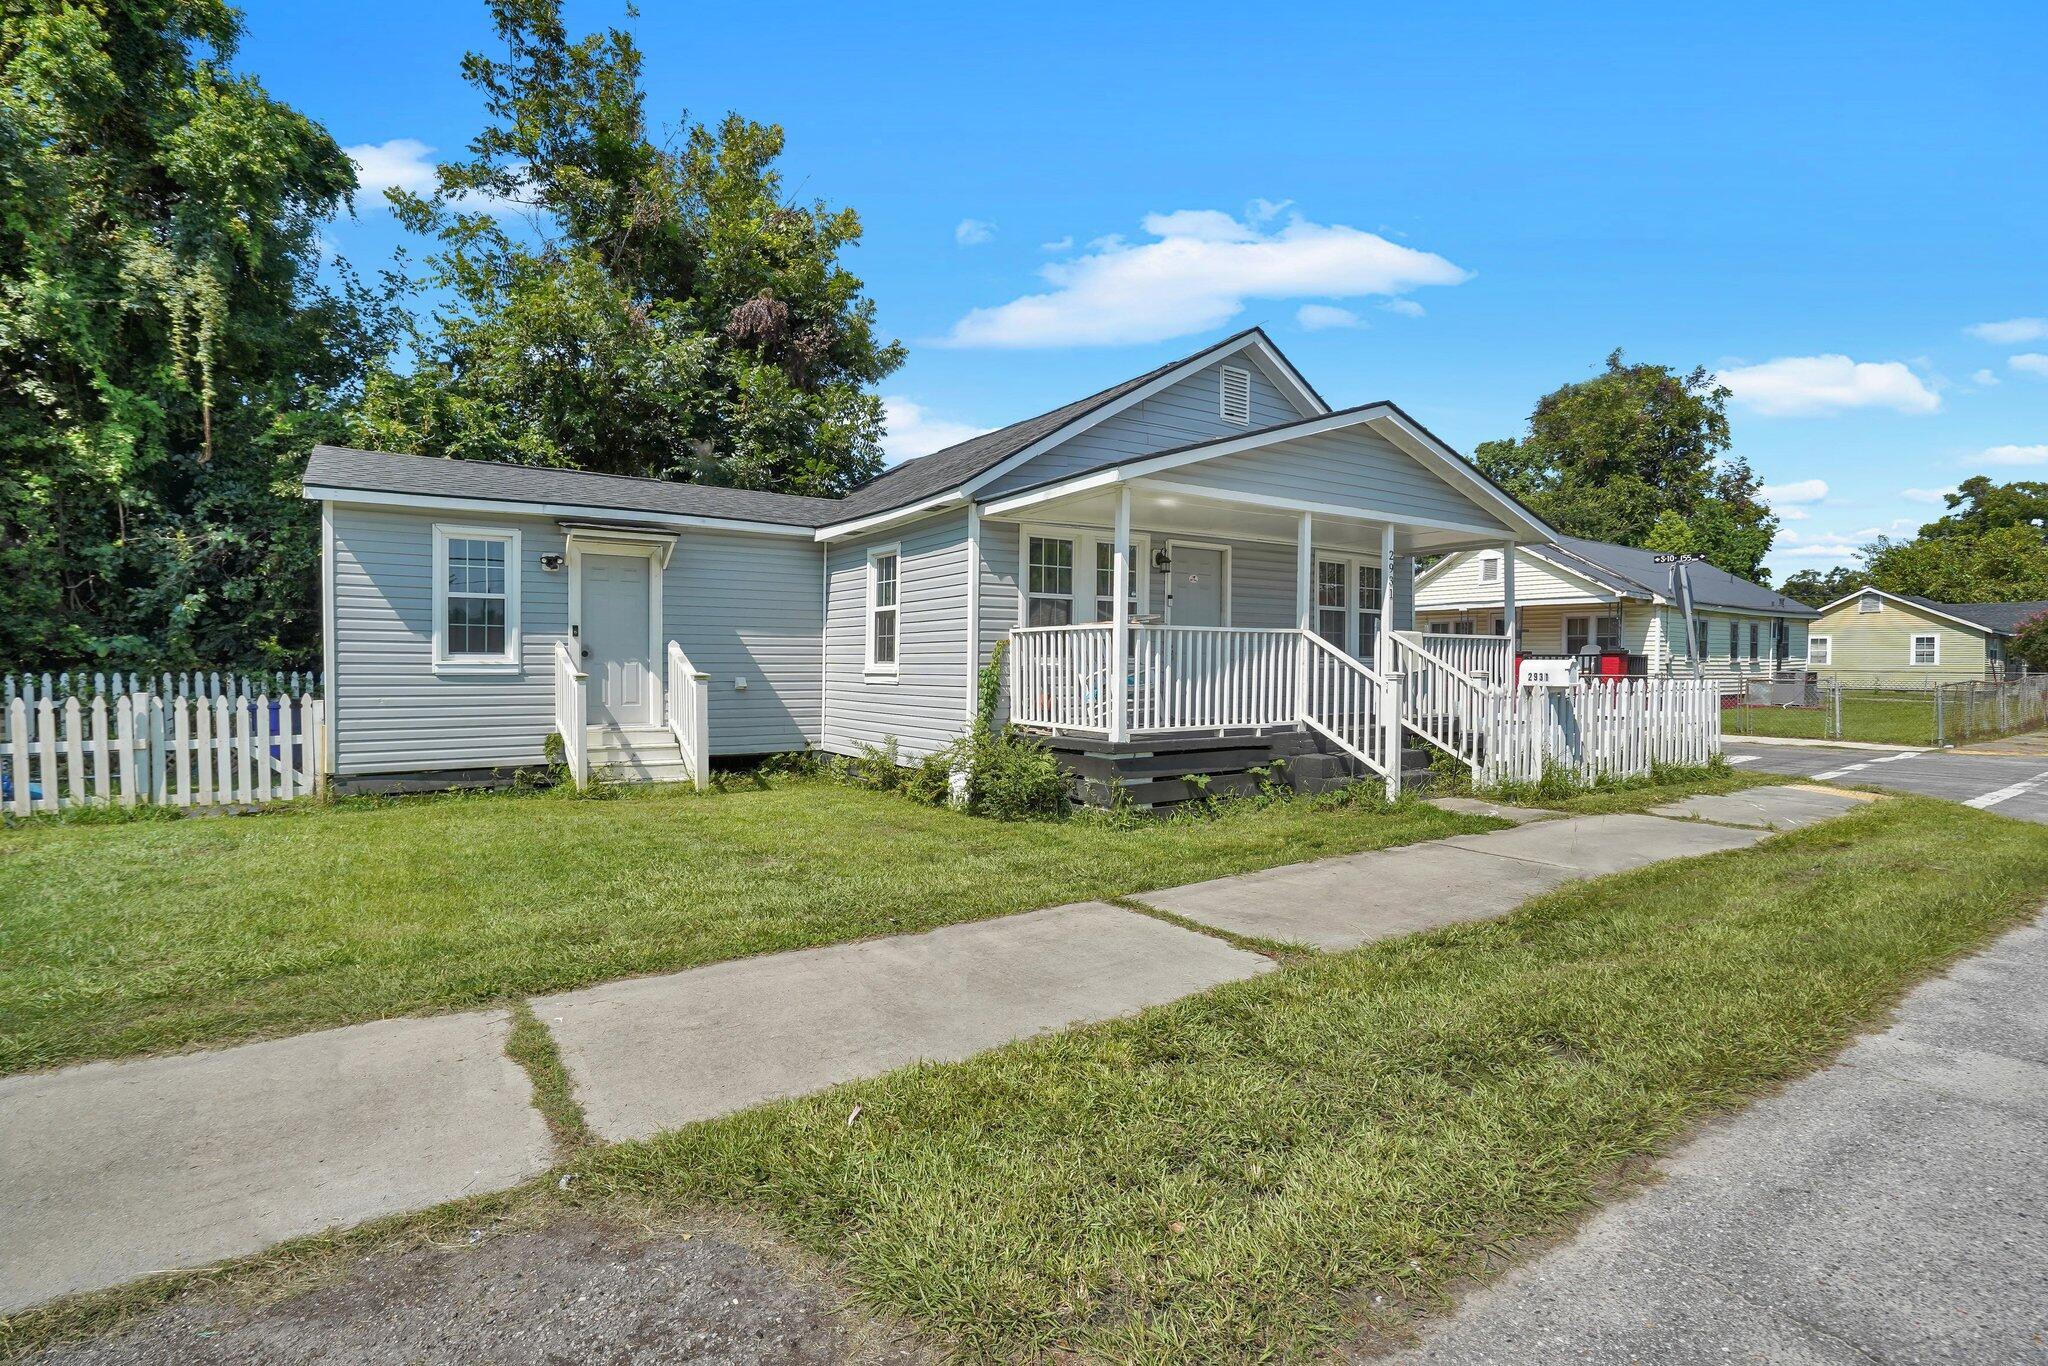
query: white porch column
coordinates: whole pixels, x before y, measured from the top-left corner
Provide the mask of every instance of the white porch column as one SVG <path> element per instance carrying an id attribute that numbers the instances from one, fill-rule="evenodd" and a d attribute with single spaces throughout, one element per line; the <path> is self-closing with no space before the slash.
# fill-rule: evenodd
<path id="1" fill-rule="evenodd" d="M 1297 714 L 1305 719 L 1309 713 L 1308 679 L 1310 663 L 1308 637 L 1314 629 L 1314 567 L 1312 515 L 1305 511 L 1299 514 L 1297 536 L 1297 621 L 1301 637 L 1296 643 L 1295 696 Z"/>
<path id="2" fill-rule="evenodd" d="M 1381 755 L 1387 767 L 1386 788 L 1389 798 L 1397 797 L 1400 791 L 1402 726 L 1399 714 L 1400 684 L 1393 644 L 1395 609 L 1395 530 L 1389 522 L 1382 527 L 1380 562 L 1381 588 L 1380 636 L 1375 653 L 1375 664 L 1384 680 L 1380 711 L 1382 738 Z"/>
<path id="3" fill-rule="evenodd" d="M 1126 605 L 1130 595 L 1130 485 L 1119 483 L 1115 515 L 1112 590 L 1111 699 L 1109 739 L 1111 743 L 1123 743 L 1129 736 L 1129 657 L 1130 629 Z M 1087 571 L 1092 578 L 1094 567 L 1090 564 Z"/>
<path id="4" fill-rule="evenodd" d="M 1517 637 L 1516 621 L 1515 570 L 1516 546 L 1511 539 L 1503 544 L 1501 579 L 1503 591 L 1503 631 L 1511 642 L 1509 652 L 1511 661 L 1515 651 L 1512 643 Z"/>

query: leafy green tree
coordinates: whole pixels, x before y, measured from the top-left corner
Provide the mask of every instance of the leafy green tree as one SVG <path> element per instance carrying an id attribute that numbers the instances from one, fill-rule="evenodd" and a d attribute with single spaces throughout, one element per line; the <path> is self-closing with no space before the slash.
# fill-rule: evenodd
<path id="1" fill-rule="evenodd" d="M 2007 645 L 2007 652 L 2011 657 L 2021 660 L 2034 672 L 2048 671 L 2048 611 L 2033 615 L 2022 623 Z"/>
<path id="2" fill-rule="evenodd" d="M 1523 437 L 1481 443 L 1473 453 L 1481 470 L 1563 533 L 1645 547 L 1657 527 L 1667 539 L 1684 531 L 1692 549 L 1728 571 L 1763 582 L 1762 561 L 1769 551 L 1779 521 L 1757 497 L 1760 482 L 1742 458 L 1728 455 L 1731 439 L 1724 404 L 1729 393 L 1703 367 L 1682 374 L 1664 366 L 1626 363 L 1617 349 L 1594 378 L 1565 385 L 1539 399 Z"/>
<path id="3" fill-rule="evenodd" d="M 1944 602 L 2006 602 L 2048 599 L 2048 543 L 2037 528 L 2013 524 L 1977 534 L 1923 535 L 1907 542 L 1882 537 L 1862 550 L 1871 583 L 1886 591 L 1923 596 Z"/>
<path id="4" fill-rule="evenodd" d="M 1695 538 L 1685 519 L 1668 507 L 1660 513 L 1642 542 L 1643 548 L 1668 553 L 1679 554 L 1692 553 L 1695 548 Z"/>
<path id="5" fill-rule="evenodd" d="M 317 646 L 317 518 L 294 493 L 304 454 L 316 440 L 341 434 L 343 405 L 382 340 L 376 304 L 347 278 L 331 289 L 318 280 L 317 226 L 347 203 L 355 184 L 353 166 L 326 131 L 231 68 L 241 20 L 222 0 L 122 0 L 122 4 L 8 0 L 0 6 L 0 668 L 310 664 Z"/>
<path id="6" fill-rule="evenodd" d="M 783 148 L 783 131 L 729 114 L 715 130 L 686 122 L 676 140 L 657 140 L 646 126 L 640 55 L 630 36 L 617 28 L 571 41 L 555 0 L 489 0 L 505 58 L 469 54 L 462 71 L 483 96 L 488 120 L 466 160 L 440 167 L 434 196 L 391 195 L 407 226 L 437 239 L 425 284 L 449 300 L 414 339 L 414 368 L 379 372 L 369 387 L 358 439 L 387 448 L 820 494 L 840 493 L 881 470 L 882 407 L 871 387 L 902 363 L 903 348 L 876 335 L 873 305 L 837 257 L 861 238 L 855 212 L 787 201 L 774 165 Z"/>
<path id="7" fill-rule="evenodd" d="M 1834 566 L 1825 571 L 1805 569 L 1788 576 L 1780 590 L 1786 595 L 1811 607 L 1821 607 L 1869 584 L 1869 575 L 1863 570 L 1845 566 Z"/>
<path id="8" fill-rule="evenodd" d="M 1980 474 L 1963 480 L 1955 491 L 1944 496 L 1948 512 L 1942 517 L 1921 527 L 1919 536 L 1929 538 L 1972 536 L 2007 527 L 2024 526 L 2040 530 L 2048 527 L 2048 482 L 2027 481 L 1999 484 Z"/>

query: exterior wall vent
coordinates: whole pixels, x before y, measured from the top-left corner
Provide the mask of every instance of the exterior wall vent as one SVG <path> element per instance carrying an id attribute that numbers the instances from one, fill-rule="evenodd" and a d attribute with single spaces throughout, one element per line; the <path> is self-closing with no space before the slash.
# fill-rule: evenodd
<path id="1" fill-rule="evenodd" d="M 1859 600 L 1858 609 L 1860 613 L 1872 613 L 1881 612 L 1883 607 L 1882 599 L 1875 594 L 1865 594 Z"/>
<path id="2" fill-rule="evenodd" d="M 1241 368 L 1226 366 L 1220 370 L 1220 415 L 1224 421 L 1240 425 L 1248 425 L 1251 419 L 1250 372 Z"/>

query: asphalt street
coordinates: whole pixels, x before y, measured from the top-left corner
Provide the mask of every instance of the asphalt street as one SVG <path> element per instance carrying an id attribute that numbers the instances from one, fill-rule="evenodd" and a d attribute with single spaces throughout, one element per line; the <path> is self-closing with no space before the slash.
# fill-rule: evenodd
<path id="1" fill-rule="evenodd" d="M 1966 751 L 1856 750 L 1835 748 L 1752 744 L 1731 740 L 1723 745 L 1730 763 L 1763 771 L 1945 798 L 2016 818 L 2048 824 L 2048 757 Z"/>

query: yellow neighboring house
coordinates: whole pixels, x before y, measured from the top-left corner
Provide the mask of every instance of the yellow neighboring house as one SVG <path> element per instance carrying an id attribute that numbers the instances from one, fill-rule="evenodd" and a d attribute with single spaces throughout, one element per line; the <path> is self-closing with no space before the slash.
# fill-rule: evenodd
<path id="1" fill-rule="evenodd" d="M 2009 670 L 2004 645 L 2024 622 L 2048 609 L 2048 601 L 1958 604 L 1864 588 L 1826 605 L 1808 630 L 1807 667 L 1821 678 L 1853 685 L 1917 686 L 1931 682 L 2002 678 Z"/>

